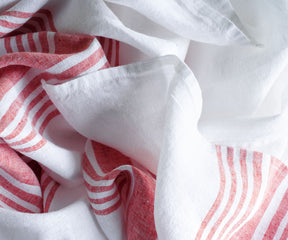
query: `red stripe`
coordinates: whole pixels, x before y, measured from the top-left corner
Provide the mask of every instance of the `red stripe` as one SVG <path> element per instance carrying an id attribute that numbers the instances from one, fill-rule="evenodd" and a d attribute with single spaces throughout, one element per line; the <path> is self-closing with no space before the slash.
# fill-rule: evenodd
<path id="1" fill-rule="evenodd" d="M 115 179 L 121 171 L 121 170 L 116 169 L 111 172 L 112 173 L 107 174 L 104 176 L 99 176 L 93 168 L 93 167 L 89 161 L 85 154 L 84 153 L 84 158 L 82 166 L 85 171 L 93 180 L 98 181 L 105 181 Z"/>
<path id="2" fill-rule="evenodd" d="M 8 53 L 12 53 L 13 52 L 11 46 L 10 39 L 12 38 L 5 38 L 4 40 L 5 48 L 7 52 Z"/>
<path id="3" fill-rule="evenodd" d="M 16 37 L 15 35 L 17 47 L 19 52 L 25 52 L 22 42 L 22 35 L 17 35 Z"/>
<path id="4" fill-rule="evenodd" d="M 36 52 L 37 51 L 35 43 L 33 37 L 34 33 L 28 33 L 27 36 L 27 38 L 31 52 Z"/>
<path id="5" fill-rule="evenodd" d="M 254 179 L 253 185 L 253 189 L 252 196 L 247 209 L 244 214 L 238 222 L 232 227 L 227 236 L 227 238 L 244 222 L 245 222 L 248 217 L 254 208 L 255 205 L 261 188 L 262 180 L 262 154 L 258 152 L 254 152 L 253 155 L 253 181 Z"/>
<path id="6" fill-rule="evenodd" d="M 18 211 L 23 212 L 29 213 L 33 213 L 32 211 L 22 206 L 8 198 L 1 194 L 0 195 L 0 201 L 1 201 L 10 207 Z"/>
<path id="7" fill-rule="evenodd" d="M 1 144 L 0 151 L 0 156 L 1 156 L 0 160 L 0 164 L 3 171 L 4 171 L 12 177 L 22 183 L 29 185 L 35 186 L 39 186 L 39 183 L 33 172 L 30 167 L 28 167 L 26 163 L 21 159 L 17 153 L 6 144 Z"/>
<path id="8" fill-rule="evenodd" d="M 114 181 L 111 185 L 107 186 L 94 186 L 90 185 L 85 179 L 85 185 L 87 189 L 91 192 L 95 193 L 99 193 L 109 191 L 113 189 L 115 185 L 114 186 Z"/>
<path id="9" fill-rule="evenodd" d="M 26 110 L 24 116 L 18 124 L 17 126 L 13 131 L 13 132 L 8 135 L 3 139 L 7 140 L 10 140 L 14 138 L 19 135 L 24 128 L 26 124 L 28 121 L 28 116 L 30 111 L 46 96 L 46 92 L 44 90 L 39 94 L 31 101 Z"/>
<path id="10" fill-rule="evenodd" d="M 264 198 L 262 203 L 258 210 L 254 215 L 245 225 L 241 227 L 241 229 L 234 234 L 231 239 L 247 239 L 247 240 L 252 238 L 255 231 L 264 214 L 268 207 L 275 193 L 275 192 L 283 180 L 287 175 L 288 173 L 288 168 L 280 161 L 278 159 L 272 158 L 269 173 L 268 183 L 269 183 L 268 187 L 265 189 Z"/>
<path id="11" fill-rule="evenodd" d="M 20 152 L 29 152 L 36 151 L 43 147 L 47 142 L 43 137 L 42 140 L 41 140 L 36 144 L 33 146 L 21 149 L 14 149 Z"/>
<path id="12" fill-rule="evenodd" d="M 48 212 L 51 205 L 51 201 L 52 202 L 56 192 L 59 187 L 59 184 L 57 183 L 55 183 L 51 189 L 47 197 L 44 209 L 44 212 Z"/>
<path id="13" fill-rule="evenodd" d="M 263 239 L 270 240 L 268 239 L 273 239 L 281 222 L 285 216 L 288 210 L 288 189 L 287 189 L 283 198 L 278 208 L 271 221 L 267 230 L 266 231 Z"/>
<path id="14" fill-rule="evenodd" d="M 119 199 L 114 205 L 108 208 L 102 210 L 98 210 L 93 207 L 92 207 L 95 214 L 98 215 L 107 215 L 113 212 L 118 209 L 121 205 L 121 199 Z"/>
<path id="15" fill-rule="evenodd" d="M 29 69 L 29 68 L 25 66 L 13 65 L 12 66 L 8 66 L 0 68 L 0 80 L 1 78 L 0 85 L 0 90 L 1 88 L 0 95 L 0 102 L 2 99 L 9 90 L 13 88 L 16 83 L 20 81 L 27 72 Z M 0 58 L 1 60 L 1 56 Z"/>
<path id="16" fill-rule="evenodd" d="M 34 205 L 40 209 L 38 210 L 41 210 L 42 198 L 34 194 L 29 193 L 15 186 L 7 180 L 2 176 L 0 174 L 0 178 L 1 186 L 10 192 L 14 195 L 21 199 Z"/>
<path id="17" fill-rule="evenodd" d="M 41 180 L 42 180 L 45 175 L 46 177 L 47 176 L 43 182 L 41 181 L 41 189 L 43 193 L 44 193 L 46 189 L 50 182 L 54 181 L 53 180 L 51 177 L 46 174 L 44 175 L 44 173 L 41 178 Z"/>
<path id="18" fill-rule="evenodd" d="M 53 19 L 52 13 L 48 10 L 46 9 L 41 9 L 36 13 L 42 13 L 46 15 L 47 16 L 50 28 L 52 31 L 57 32 L 57 31 L 54 24 Z"/>
<path id="19" fill-rule="evenodd" d="M 0 15 L 1 16 L 11 16 L 19 18 L 28 18 L 32 16 L 33 16 L 34 13 L 30 13 L 19 11 L 8 11 L 6 12 L 5 12 L 1 14 Z"/>
<path id="20" fill-rule="evenodd" d="M 120 42 L 118 41 L 116 41 L 116 53 L 115 66 L 119 66 L 119 56 L 120 46 Z"/>
<path id="21" fill-rule="evenodd" d="M 215 201 L 210 209 L 208 213 L 202 222 L 197 234 L 195 240 L 197 240 L 201 239 L 202 235 L 208 224 L 216 212 L 220 205 L 222 201 L 224 194 L 225 187 L 226 183 L 225 173 L 223 164 L 221 151 L 221 147 L 217 145 L 216 148 L 217 153 L 219 170 L 220 176 L 220 186 L 218 194 Z"/>
<path id="22" fill-rule="evenodd" d="M 237 185 L 236 173 L 234 168 L 233 157 L 233 148 L 228 147 L 227 150 L 227 161 L 229 168 L 231 176 L 231 184 L 229 198 L 227 203 L 221 215 L 216 222 L 210 231 L 208 236 L 207 239 L 211 239 L 214 235 L 216 231 L 224 219 L 227 215 L 231 208 L 233 203 L 234 203 L 236 193 Z"/>
<path id="23" fill-rule="evenodd" d="M 110 63 L 110 66 L 112 64 L 112 60 L 113 48 L 113 42 L 115 42 L 111 39 L 109 39 L 109 46 L 107 54 L 107 58 Z"/>
<path id="24" fill-rule="evenodd" d="M 33 16 L 30 20 L 34 21 L 38 23 L 41 29 L 41 31 L 47 31 L 47 28 L 46 28 L 44 20 L 40 17 L 37 17 Z"/>
<path id="25" fill-rule="evenodd" d="M 103 198 L 93 199 L 89 198 L 90 202 L 96 204 L 103 204 L 110 201 L 114 199 L 116 199 L 116 198 L 119 194 L 117 190 L 111 195 Z"/>
<path id="26" fill-rule="evenodd" d="M 35 26 L 31 24 L 28 22 L 24 24 L 23 27 L 27 28 L 33 33 L 38 32 Z"/>
<path id="27" fill-rule="evenodd" d="M 240 153 L 240 162 L 241 168 L 242 186 L 242 193 L 240 199 L 240 200 L 233 215 L 228 221 L 222 229 L 221 234 L 220 232 L 219 238 L 221 238 L 222 237 L 224 233 L 232 223 L 238 215 L 240 211 L 243 207 L 245 200 L 247 196 L 248 184 L 248 178 L 246 162 L 246 157 L 247 153 L 246 150 L 242 150 L 241 148 Z"/>
<path id="28" fill-rule="evenodd" d="M 11 29 L 15 29 L 21 26 L 22 25 L 24 24 L 22 23 L 13 23 L 5 20 L 1 20 L 0 18 L 0 26 Z"/>
<path id="29" fill-rule="evenodd" d="M 124 184 L 123 189 L 121 192 L 121 199 L 124 206 L 128 204 L 126 211 L 127 225 L 127 239 L 137 239 L 141 240 L 152 239 L 157 239 L 157 234 L 155 225 L 154 214 L 154 206 L 155 186 L 155 182 L 151 176 L 144 172 L 132 166 L 133 172 L 133 180 L 130 174 L 125 177 L 123 181 Z M 132 180 L 134 183 L 133 193 L 129 203 L 126 198 L 125 198 L 132 189 L 130 189 Z M 127 176 L 129 177 L 127 180 Z"/>
<path id="30" fill-rule="evenodd" d="M 53 105 L 52 101 L 50 100 L 49 100 L 45 102 L 42 106 L 37 112 L 34 116 L 32 120 L 32 126 L 34 126 L 38 123 L 37 122 L 39 119 L 48 108 Z"/>
<path id="31" fill-rule="evenodd" d="M 287 240 L 288 238 L 288 224 L 287 224 L 282 234 L 280 239 L 278 240 Z"/>
<path id="32" fill-rule="evenodd" d="M 57 109 L 49 113 L 43 122 L 39 129 L 39 132 L 42 136 L 43 134 L 43 133 L 45 130 L 47 126 L 53 118 L 54 118 L 59 115 L 60 115 L 60 113 Z"/>
<path id="33" fill-rule="evenodd" d="M 49 46 L 47 36 L 47 32 L 39 32 L 39 36 L 38 34 L 40 43 L 41 44 L 42 52 L 47 53 L 49 53 Z"/>
<path id="34" fill-rule="evenodd" d="M 35 137 L 37 136 L 37 131 L 36 133 L 35 129 L 32 129 L 30 133 L 24 138 L 20 140 L 9 144 L 10 147 L 11 145 L 11 147 L 24 144 L 30 141 Z"/>

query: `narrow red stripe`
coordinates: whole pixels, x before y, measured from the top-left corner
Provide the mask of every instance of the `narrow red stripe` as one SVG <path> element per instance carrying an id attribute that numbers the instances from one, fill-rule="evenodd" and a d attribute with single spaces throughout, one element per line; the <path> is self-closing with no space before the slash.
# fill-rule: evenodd
<path id="1" fill-rule="evenodd" d="M 14 138 L 19 135 L 24 128 L 28 121 L 28 116 L 30 111 L 46 96 L 46 93 L 44 89 L 40 94 L 39 94 L 31 101 L 26 110 L 24 116 L 18 124 L 16 128 L 14 129 L 12 133 L 3 138 L 6 140 L 10 140 Z"/>
<path id="2" fill-rule="evenodd" d="M 259 195 L 262 183 L 262 157 L 263 155 L 257 152 L 254 152 L 253 155 L 253 189 L 252 196 L 248 205 L 247 209 L 244 214 L 239 221 L 235 224 L 233 226 L 227 235 L 227 239 L 238 227 L 244 223 L 254 208 L 255 205 Z"/>
<path id="3" fill-rule="evenodd" d="M 28 33 L 27 36 L 27 38 L 31 52 L 36 52 L 37 51 L 35 43 L 33 37 L 34 33 Z"/>
<path id="4" fill-rule="evenodd" d="M 97 199 L 93 199 L 89 198 L 89 200 L 91 203 L 98 204 L 103 204 L 112 200 L 116 198 L 119 194 L 117 190 L 111 195 L 103 198 Z"/>
<path id="5" fill-rule="evenodd" d="M 11 147 L 24 144 L 30 141 L 35 137 L 37 136 L 37 131 L 36 133 L 35 129 L 32 129 L 30 133 L 24 138 L 20 140 L 9 144 L 10 147 L 11 145 Z"/>
<path id="6" fill-rule="evenodd" d="M 47 126 L 50 122 L 53 119 L 57 116 L 61 114 L 60 113 L 57 109 L 49 113 L 43 122 L 39 129 L 39 132 L 42 136 L 43 134 L 43 133 L 45 130 Z"/>
<path id="7" fill-rule="evenodd" d="M 14 149 L 20 152 L 29 152 L 36 151 L 43 147 L 47 142 L 45 139 L 40 140 L 37 144 L 36 144 L 33 146 L 21 149 Z"/>
<path id="8" fill-rule="evenodd" d="M 218 194 L 215 201 L 210 209 L 208 213 L 202 222 L 200 228 L 197 233 L 195 240 L 197 240 L 201 239 L 202 235 L 208 224 L 216 212 L 220 205 L 222 201 L 224 194 L 226 182 L 225 173 L 223 164 L 221 151 L 221 147 L 217 145 L 216 148 L 217 155 L 218 159 L 218 163 L 220 176 L 220 186 Z"/>
<path id="9" fill-rule="evenodd" d="M 46 190 L 46 189 L 50 182 L 54 181 L 53 180 L 51 177 L 46 174 L 44 175 L 44 173 L 41 178 L 41 180 L 42 180 L 45 175 L 46 177 L 47 176 L 43 182 L 41 181 L 41 188 L 43 194 Z"/>
<path id="10" fill-rule="evenodd" d="M 121 199 L 119 199 L 114 205 L 108 208 L 102 210 L 98 210 L 93 207 L 92 207 L 95 214 L 98 215 L 107 215 L 113 212 L 118 209 L 121 205 Z"/>
<path id="11" fill-rule="evenodd" d="M 233 157 L 233 148 L 228 147 L 227 150 L 227 162 L 228 164 L 231 177 L 231 184 L 228 202 L 227 203 L 222 213 L 216 222 L 211 229 L 207 238 L 208 239 L 212 239 L 216 231 L 222 222 L 229 212 L 235 199 L 236 192 L 237 186 L 237 182 L 236 173 L 234 168 Z"/>
<path id="12" fill-rule="evenodd" d="M 15 186 L 7 180 L 2 176 L 0 174 L 0 178 L 1 186 L 10 192 L 14 195 L 21 199 L 34 205 L 39 208 L 40 211 L 41 209 L 42 199 L 41 197 L 34 194 L 29 193 Z"/>
<path id="13" fill-rule="evenodd" d="M 47 36 L 47 32 L 39 32 L 39 40 L 42 48 L 42 52 L 47 53 L 49 52 L 49 46 Z"/>
<path id="14" fill-rule="evenodd" d="M 34 21 L 38 23 L 41 29 L 41 31 L 47 31 L 47 28 L 46 28 L 44 20 L 40 17 L 33 16 L 30 20 Z"/>
<path id="15" fill-rule="evenodd" d="M 8 198 L 1 194 L 0 195 L 0 201 L 1 201 L 10 207 L 18 211 L 23 212 L 29 213 L 33 213 L 32 211 L 22 206 Z"/>
<path id="16" fill-rule="evenodd" d="M 106 53 L 106 57 L 108 61 L 110 64 L 111 65 L 112 64 L 112 60 L 113 46 L 113 40 L 111 39 L 109 39 L 108 52 Z"/>
<path id="17" fill-rule="evenodd" d="M 23 27 L 27 28 L 33 33 L 38 32 L 35 26 L 34 26 L 28 22 L 24 24 Z"/>
<path id="18" fill-rule="evenodd" d="M 48 212 L 54 197 L 56 192 L 59 187 L 59 184 L 57 183 L 55 183 L 51 189 L 48 195 L 45 203 L 44 212 L 48 213 L 46 212 Z"/>
<path id="19" fill-rule="evenodd" d="M 287 240 L 288 238 L 288 224 L 287 224 L 279 240 Z"/>
<path id="20" fill-rule="evenodd" d="M 274 239 L 276 233 L 278 229 L 281 222 L 285 216 L 288 210 L 288 189 L 287 189 L 283 198 L 279 206 L 270 223 L 269 226 L 266 231 L 263 239 L 267 240 Z"/>
<path id="21" fill-rule="evenodd" d="M 283 180 L 287 175 L 288 173 L 288 169 L 280 160 L 273 158 L 272 157 L 270 166 L 268 182 L 269 184 L 265 190 L 264 197 L 263 201 L 259 209 L 254 215 L 245 225 L 241 227 L 241 229 L 234 234 L 231 239 L 247 239 L 247 240 L 252 238 L 257 227 L 262 218 L 270 203 L 277 189 Z"/>
<path id="22" fill-rule="evenodd" d="M 85 185 L 87 189 L 91 192 L 95 193 L 99 193 L 109 191 L 113 189 L 115 185 L 114 186 L 114 181 L 111 185 L 105 186 L 94 186 L 90 185 L 85 179 Z"/>
<path id="23" fill-rule="evenodd" d="M 23 24 L 21 23 L 15 23 L 4 20 L 1 20 L 0 18 L 0 26 L 11 29 L 15 29 L 21 26 Z"/>
<path id="24" fill-rule="evenodd" d="M 54 24 L 52 13 L 48 10 L 44 9 L 40 9 L 37 13 L 41 13 L 46 15 L 48 19 L 49 24 L 51 31 L 56 32 L 57 32 L 57 31 Z"/>
<path id="25" fill-rule="evenodd" d="M 8 53 L 12 53 L 13 52 L 11 47 L 11 43 L 10 42 L 11 38 L 5 38 L 4 41 L 5 48 L 7 52 Z"/>
<path id="26" fill-rule="evenodd" d="M 8 11 L 6 12 L 5 12 L 1 14 L 0 15 L 1 16 L 11 16 L 19 18 L 28 18 L 32 16 L 33 16 L 34 13 L 30 13 L 19 11 Z"/>
<path id="27" fill-rule="evenodd" d="M 22 35 L 17 35 L 16 37 L 15 35 L 17 47 L 19 52 L 25 52 L 22 41 Z"/>
<path id="28" fill-rule="evenodd" d="M 228 221 L 222 229 L 221 234 L 220 232 L 219 238 L 221 238 L 226 230 L 232 223 L 238 215 L 241 210 L 243 207 L 245 200 L 247 196 L 248 186 L 248 178 L 246 162 L 246 157 L 247 153 L 246 150 L 242 150 L 241 148 L 240 153 L 240 161 L 241 169 L 242 187 L 242 191 L 241 195 L 240 200 L 233 215 Z"/>
<path id="29" fill-rule="evenodd" d="M 119 66 L 119 56 L 120 46 L 120 42 L 116 40 L 116 53 L 115 66 Z"/>
<path id="30" fill-rule="evenodd" d="M 37 112 L 34 116 L 32 120 L 32 126 L 34 126 L 38 123 L 37 122 L 39 119 L 48 108 L 53 105 L 52 101 L 50 100 L 49 100 L 45 102 L 42 106 Z"/>

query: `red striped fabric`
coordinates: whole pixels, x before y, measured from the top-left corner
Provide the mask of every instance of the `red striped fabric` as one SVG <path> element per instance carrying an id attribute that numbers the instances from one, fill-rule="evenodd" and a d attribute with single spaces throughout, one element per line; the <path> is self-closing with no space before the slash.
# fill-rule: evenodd
<path id="1" fill-rule="evenodd" d="M 27 158 L 25 154 L 31 156 L 45 146 L 48 141 L 45 136 L 45 131 L 50 122 L 60 114 L 43 89 L 40 81 L 49 81 L 49 83 L 58 84 L 89 72 L 109 67 L 107 60 L 101 46 L 95 36 L 57 33 L 52 14 L 48 9 L 40 9 L 32 13 L 17 11 L 17 5 L 0 14 L 0 47 L 0 135 L 1 139 L 0 150 L 0 205 L 4 208 L 33 213 L 49 212 L 55 195 L 60 185 L 42 170 L 40 185 L 34 171 L 40 168 L 32 168 L 23 161 Z M 103 38 L 103 44 L 109 44 L 109 59 L 114 65 L 119 64 L 119 44 L 114 40 L 107 40 Z M 17 150 L 20 155 L 15 154 Z"/>
<path id="2" fill-rule="evenodd" d="M 285 223 L 285 217 L 288 213 L 287 198 L 288 167 L 279 160 L 273 157 L 265 156 L 261 153 L 257 152 L 251 152 L 241 149 L 240 150 L 229 147 L 216 146 L 218 161 L 220 180 L 220 186 L 218 194 L 213 204 L 202 222 L 195 239 L 276 239 L 280 239 L 280 234 L 283 239 L 286 234 L 279 226 Z"/>
<path id="3" fill-rule="evenodd" d="M 157 239 L 157 235 L 154 223 L 154 202 L 155 180 L 148 172 L 145 172 L 133 166 L 129 158 L 123 155 L 117 151 L 93 141 L 88 141 L 87 145 L 86 152 L 83 158 L 83 174 L 88 193 L 89 199 L 93 210 L 99 223 L 102 227 L 103 231 L 109 236 L 110 227 L 114 224 L 108 221 L 112 225 L 108 228 L 106 220 L 122 206 L 122 210 L 119 214 L 125 219 L 126 226 L 120 226 L 126 228 L 127 239 Z"/>

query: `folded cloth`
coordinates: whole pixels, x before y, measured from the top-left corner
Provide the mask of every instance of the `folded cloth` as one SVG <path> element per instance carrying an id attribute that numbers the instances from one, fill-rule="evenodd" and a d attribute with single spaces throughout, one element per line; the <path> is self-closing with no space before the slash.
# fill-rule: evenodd
<path id="1" fill-rule="evenodd" d="M 95 1 L 57 0 L 10 1 L 0 2 L 0 229 L 0 239 L 80 239 L 176 239 L 288 239 L 287 174 L 287 136 L 286 132 L 287 106 L 285 76 L 277 78 L 286 65 L 287 39 L 284 31 L 287 6 L 284 0 L 274 3 L 267 1 L 187 0 L 151 1 L 99 0 Z M 273 100 L 272 108 L 263 106 L 269 99 Z"/>

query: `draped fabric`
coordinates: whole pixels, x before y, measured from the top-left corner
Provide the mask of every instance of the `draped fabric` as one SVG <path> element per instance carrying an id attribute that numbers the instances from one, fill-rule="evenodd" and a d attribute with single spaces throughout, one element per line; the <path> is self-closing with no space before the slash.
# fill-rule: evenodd
<path id="1" fill-rule="evenodd" d="M 286 1 L 249 0 L 164 0 L 150 1 L 102 0 L 10 0 L 0 2 L 0 239 L 98 239 L 144 239 L 177 240 L 288 239 L 288 168 L 287 163 L 288 123 L 287 80 L 288 45 L 287 28 L 288 6 Z"/>

